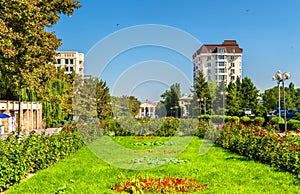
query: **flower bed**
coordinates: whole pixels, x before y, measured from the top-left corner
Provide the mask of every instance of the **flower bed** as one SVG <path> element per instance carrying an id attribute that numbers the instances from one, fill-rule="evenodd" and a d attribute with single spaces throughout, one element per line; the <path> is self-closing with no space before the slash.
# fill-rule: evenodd
<path id="1" fill-rule="evenodd" d="M 202 191 L 206 189 L 206 184 L 199 185 L 197 184 L 198 180 L 196 179 L 190 179 L 186 177 L 182 178 L 176 178 L 169 176 L 165 176 L 162 178 L 157 178 L 157 179 L 152 177 L 148 178 L 136 177 L 129 178 L 125 178 L 122 176 L 119 177 L 120 181 L 120 183 L 116 184 L 115 185 L 112 189 L 113 190 L 121 192 L 134 193 L 142 193 L 146 192 L 153 193 L 176 193 L 180 192 L 182 193 L 189 192 Z"/>
<path id="2" fill-rule="evenodd" d="M 0 162 L 1 166 L 0 171 L 0 192 L 6 189 L 10 186 L 16 183 L 20 182 L 21 179 L 25 178 L 26 175 L 40 169 L 44 169 L 50 166 L 57 161 L 66 157 L 78 150 L 83 144 L 80 136 L 75 126 L 65 126 L 59 134 L 53 135 L 51 136 L 43 134 L 38 136 L 34 131 L 30 132 L 29 136 L 25 136 L 19 139 L 17 135 L 11 134 L 9 135 L 6 140 L 0 140 Z"/>
<path id="3" fill-rule="evenodd" d="M 300 176 L 300 157 L 299 153 L 300 143 L 300 137 L 297 133 L 288 131 L 284 133 L 278 133 L 274 130 L 266 129 L 260 126 L 252 125 L 247 126 L 240 124 L 228 123 L 224 125 L 222 130 L 217 139 L 216 143 L 223 147 L 232 151 L 248 157 L 251 159 L 260 160 L 260 161 L 293 173 Z"/>

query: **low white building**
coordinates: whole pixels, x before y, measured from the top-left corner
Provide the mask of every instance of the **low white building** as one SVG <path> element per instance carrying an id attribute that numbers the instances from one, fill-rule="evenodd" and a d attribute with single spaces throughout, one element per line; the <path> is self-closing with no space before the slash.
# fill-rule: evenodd
<path id="1" fill-rule="evenodd" d="M 193 95 L 191 94 L 186 94 L 182 95 L 179 102 L 179 106 L 181 107 L 182 111 L 182 117 L 187 118 L 191 115 L 190 112 L 191 112 L 190 109 L 190 104 L 193 98 Z"/>
<path id="2" fill-rule="evenodd" d="M 138 116 L 139 118 L 143 118 L 147 117 L 154 118 L 156 117 L 155 112 L 156 104 L 147 100 L 145 102 L 141 103 Z"/>

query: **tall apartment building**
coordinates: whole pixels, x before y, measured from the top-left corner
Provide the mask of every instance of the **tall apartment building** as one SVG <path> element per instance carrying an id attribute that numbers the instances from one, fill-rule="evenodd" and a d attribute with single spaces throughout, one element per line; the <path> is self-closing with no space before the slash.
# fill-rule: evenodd
<path id="1" fill-rule="evenodd" d="M 56 64 L 54 64 L 57 69 L 60 68 L 64 68 L 66 74 L 71 74 L 74 70 L 75 72 L 75 73 L 83 77 L 84 75 L 84 54 L 82 53 L 77 52 L 73 51 L 59 51 L 55 52 L 57 53 L 55 57 L 56 59 Z"/>
<path id="2" fill-rule="evenodd" d="M 232 83 L 236 81 L 237 77 L 242 77 L 242 55 L 243 49 L 237 44 L 236 40 L 224 40 L 223 44 L 205 44 L 200 47 L 200 49 L 195 52 L 193 56 L 194 72 L 194 79 L 199 76 L 199 72 L 202 70 L 205 77 L 208 82 L 213 81 L 217 83 L 225 82 L 227 84 L 232 81 Z"/>

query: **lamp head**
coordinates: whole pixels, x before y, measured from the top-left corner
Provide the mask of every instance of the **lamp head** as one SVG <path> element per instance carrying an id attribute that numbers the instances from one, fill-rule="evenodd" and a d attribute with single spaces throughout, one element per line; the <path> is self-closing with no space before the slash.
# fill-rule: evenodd
<path id="1" fill-rule="evenodd" d="M 279 70 L 276 75 L 275 75 L 277 80 L 281 80 L 282 78 L 282 76 Z"/>
<path id="2" fill-rule="evenodd" d="M 291 73 L 285 73 L 284 75 L 284 79 L 289 79 L 291 77 L 290 74 Z"/>

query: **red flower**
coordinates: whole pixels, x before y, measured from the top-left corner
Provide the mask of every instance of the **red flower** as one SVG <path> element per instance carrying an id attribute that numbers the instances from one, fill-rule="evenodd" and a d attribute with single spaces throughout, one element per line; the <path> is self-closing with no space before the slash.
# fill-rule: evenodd
<path id="1" fill-rule="evenodd" d="M 297 152 L 299 150 L 298 146 L 296 146 L 295 149 Z"/>
<path id="2" fill-rule="evenodd" d="M 279 141 L 282 143 L 284 143 L 284 140 L 282 139 Z"/>

